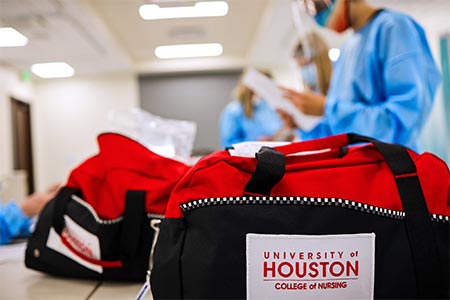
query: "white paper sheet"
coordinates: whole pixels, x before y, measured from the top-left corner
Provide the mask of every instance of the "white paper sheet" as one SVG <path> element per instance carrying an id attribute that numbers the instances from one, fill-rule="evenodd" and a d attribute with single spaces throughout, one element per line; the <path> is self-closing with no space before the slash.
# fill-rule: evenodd
<path id="1" fill-rule="evenodd" d="M 233 144 L 233 148 L 228 150 L 231 156 L 250 157 L 255 157 L 255 153 L 256 153 L 260 150 L 262 146 L 273 147 L 281 146 L 289 144 L 289 142 L 278 142 L 260 141 L 257 141 L 253 142 L 244 142 Z"/>
<path id="2" fill-rule="evenodd" d="M 249 69 L 243 79 L 243 83 L 250 88 L 267 101 L 270 105 L 276 109 L 278 108 L 292 115 L 296 124 L 302 128 L 302 129 L 307 131 L 311 129 L 320 121 L 320 117 L 306 115 L 297 109 L 291 101 L 283 97 L 283 93 L 281 89 L 280 90 L 275 82 L 263 74 L 254 69 Z"/>

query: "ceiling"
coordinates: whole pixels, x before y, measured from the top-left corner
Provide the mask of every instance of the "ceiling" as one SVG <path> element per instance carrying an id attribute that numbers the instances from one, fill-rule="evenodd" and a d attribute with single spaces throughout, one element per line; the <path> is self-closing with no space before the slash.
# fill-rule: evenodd
<path id="1" fill-rule="evenodd" d="M 169 72 L 174 71 L 214 69 L 239 68 L 246 64 L 264 15 L 271 2 L 270 0 L 228 0 L 229 12 L 225 17 L 160 20 L 142 20 L 137 12 L 140 5 L 152 1 L 148 0 L 0 0 L 0 26 L 11 26 L 29 38 L 29 43 L 24 47 L 0 48 L 0 61 L 21 69 L 27 69 L 34 63 L 57 61 L 64 61 L 72 65 L 78 74 L 92 74 L 119 71 L 132 71 L 140 73 Z M 220 42 L 224 48 L 223 55 L 217 58 L 207 58 L 168 60 L 158 60 L 154 54 L 156 46 L 189 43 L 206 43 L 208 42 Z"/>
<path id="2" fill-rule="evenodd" d="M 26 47 L 0 48 L 0 63 L 9 65 L 21 70 L 26 70 L 34 63 L 58 61 L 64 61 L 72 65 L 78 75 L 100 74 L 107 72 L 119 72 L 152 73 L 241 68 L 249 64 L 267 67 L 288 64 L 290 50 L 297 36 L 291 12 L 291 0 L 228 0 L 229 12 L 225 17 L 160 20 L 142 20 L 138 13 L 139 5 L 153 1 L 150 0 L 0 0 L 0 27 L 12 26 L 30 39 Z M 436 31 L 450 30 L 450 0 L 367 0 L 378 6 L 390 7 L 408 12 L 425 23 L 428 29 Z M 165 60 L 157 59 L 154 54 L 155 47 L 166 44 L 221 42 L 225 51 L 220 57 L 208 58 Z M 338 36 L 325 32 L 332 46 L 339 46 L 343 39 Z M 185 0 L 152 0 L 161 3 L 187 2 Z"/>

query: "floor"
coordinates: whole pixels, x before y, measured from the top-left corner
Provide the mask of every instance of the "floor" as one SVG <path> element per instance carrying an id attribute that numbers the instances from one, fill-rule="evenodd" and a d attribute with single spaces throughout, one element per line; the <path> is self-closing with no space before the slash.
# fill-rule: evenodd
<path id="1" fill-rule="evenodd" d="M 66 279 L 49 276 L 26 268 L 24 264 L 24 256 L 25 244 L 13 244 L 15 245 L 0 246 L 0 299 L 11 300 L 42 299 L 49 300 L 56 299 L 60 300 L 71 299 L 77 300 L 124 299 L 136 299 L 136 297 L 143 284 L 117 283 L 109 283 L 84 280 Z M 145 299 L 151 299 L 151 296 L 147 295 Z"/>

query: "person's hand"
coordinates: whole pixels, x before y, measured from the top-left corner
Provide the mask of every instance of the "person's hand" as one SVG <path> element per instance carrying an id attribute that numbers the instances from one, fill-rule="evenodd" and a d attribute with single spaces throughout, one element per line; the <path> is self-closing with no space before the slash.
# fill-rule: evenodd
<path id="1" fill-rule="evenodd" d="M 289 88 L 284 87 L 280 87 L 283 92 L 283 96 L 288 99 L 302 112 L 307 115 L 320 116 L 324 115 L 324 109 L 326 97 L 324 95 L 312 92 L 307 91 L 303 92 L 299 92 Z"/>
<path id="2" fill-rule="evenodd" d="M 296 124 L 292 115 L 285 111 L 281 109 L 277 108 L 276 111 L 281 120 L 283 124 L 283 128 L 293 129 L 298 128 L 300 128 L 300 124 Z"/>
<path id="3" fill-rule="evenodd" d="M 265 141 L 272 141 L 272 138 L 268 136 L 263 136 L 259 138 L 258 141 L 264 142 Z"/>
<path id="4" fill-rule="evenodd" d="M 39 214 L 47 202 L 49 202 L 55 196 L 61 185 L 62 184 L 54 184 L 48 188 L 46 192 L 40 193 L 34 193 L 28 196 L 20 205 L 23 212 L 27 217 L 31 217 Z"/>

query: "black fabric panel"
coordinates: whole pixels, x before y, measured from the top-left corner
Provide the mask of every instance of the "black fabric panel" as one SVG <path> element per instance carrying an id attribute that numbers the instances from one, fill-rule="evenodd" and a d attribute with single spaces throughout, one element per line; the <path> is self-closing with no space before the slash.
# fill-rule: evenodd
<path id="1" fill-rule="evenodd" d="M 185 228 L 184 219 L 165 219 L 161 221 L 160 232 L 156 246 L 154 256 L 155 263 L 150 278 L 153 297 L 155 299 L 182 299 L 183 297 L 181 271 L 181 258 L 183 250 L 183 246 L 185 235 Z M 204 255 L 200 251 L 197 255 Z M 203 274 L 206 276 L 209 274 Z"/>
<path id="2" fill-rule="evenodd" d="M 51 201 L 44 208 L 37 223 L 36 228 L 28 242 L 25 258 L 25 263 L 28 268 L 63 277 L 92 279 L 96 280 L 125 281 L 134 281 L 143 282 L 146 276 L 146 272 L 148 268 L 150 250 L 154 232 L 150 226 L 150 219 L 141 211 L 143 217 L 140 223 L 139 228 L 135 228 L 133 231 L 138 241 L 128 253 L 134 253 L 123 267 L 117 268 L 103 268 L 103 273 L 97 273 L 83 266 L 46 246 L 49 232 L 53 224 L 53 219 L 55 209 L 55 205 L 60 200 L 59 195 Z M 78 224 L 98 237 L 101 247 L 101 255 L 102 259 L 112 261 L 122 259 L 121 251 L 121 233 L 124 232 L 123 228 L 123 221 L 108 224 L 102 223 L 97 223 L 95 219 L 87 208 L 73 200 L 68 201 L 65 209 L 65 213 Z M 137 218 L 133 214 L 131 219 Z M 39 255 L 35 256 L 38 251 Z M 81 196 L 78 191 L 78 196 Z"/>
<path id="3" fill-rule="evenodd" d="M 73 277 L 90 278 L 95 279 L 99 278 L 99 274 L 76 263 L 70 259 L 51 249 L 47 248 L 46 244 L 49 234 L 49 230 L 53 224 L 53 213 L 55 209 L 55 205 L 59 199 L 55 198 L 46 205 L 42 211 L 34 232 L 28 241 L 25 257 L 25 264 L 28 268 L 40 271 L 43 271 L 50 274 L 67 277 Z"/>
<path id="4" fill-rule="evenodd" d="M 257 161 L 257 166 L 252 176 L 246 186 L 243 194 L 256 195 L 265 195 L 269 196 L 272 189 L 282 178 L 285 172 L 285 166 L 286 164 L 284 155 L 282 153 L 278 152 L 271 148 L 263 146 L 256 155 Z"/>
<path id="5" fill-rule="evenodd" d="M 184 248 L 181 249 L 182 238 L 180 234 L 174 234 L 181 231 L 181 220 L 171 221 L 165 220 L 166 227 L 162 232 L 166 237 L 158 242 L 159 246 L 158 265 L 161 270 L 153 274 L 153 289 L 155 299 L 174 298 L 195 299 L 246 299 L 246 233 L 282 234 L 311 234 L 315 235 L 328 234 L 376 233 L 375 274 L 375 299 L 415 299 L 418 295 L 418 291 L 412 252 L 409 243 L 405 221 L 373 215 L 340 207 L 268 205 L 231 205 L 206 207 L 187 212 L 185 218 L 187 231 L 184 240 Z M 444 297 L 448 298 L 449 232 L 448 224 L 440 223 L 433 223 L 433 230 L 440 233 L 438 245 L 442 263 L 435 271 L 440 271 L 447 284 L 444 290 Z M 178 291 L 180 267 L 177 262 L 181 256 L 182 292 L 165 294 L 161 291 L 170 292 L 171 288 Z M 431 261 L 433 257 L 426 257 L 425 262 Z M 162 259 L 166 260 L 164 264 L 160 264 Z M 166 235 L 171 235 L 170 241 Z"/>

